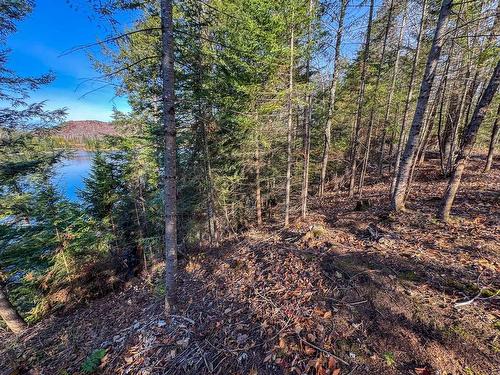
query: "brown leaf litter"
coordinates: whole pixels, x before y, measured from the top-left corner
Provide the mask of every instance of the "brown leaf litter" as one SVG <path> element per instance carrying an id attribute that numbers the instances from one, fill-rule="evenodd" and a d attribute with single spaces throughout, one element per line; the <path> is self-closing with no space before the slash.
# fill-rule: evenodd
<path id="1" fill-rule="evenodd" d="M 6 331 L 1 334 L 0 368 L 17 369 L 18 373 L 41 374 L 78 374 L 84 360 L 97 348 L 108 350 L 97 372 L 107 374 L 474 374 L 492 374 L 500 372 L 500 317 L 498 301 L 500 256 L 499 251 L 499 206 L 500 174 L 497 167 L 488 176 L 479 172 L 484 159 L 473 159 L 453 209 L 454 221 L 447 225 L 436 220 L 435 215 L 446 180 L 440 178 L 434 164 L 427 163 L 419 172 L 410 197 L 409 212 L 397 216 L 387 210 L 387 177 L 370 180 L 364 194 L 371 204 L 360 207 L 340 193 L 330 193 L 321 201 L 313 199 L 308 221 L 295 223 L 286 230 L 270 227 L 251 231 L 227 241 L 219 248 L 191 254 L 180 262 L 182 270 L 179 279 L 179 306 L 174 316 L 163 317 L 161 297 L 155 294 L 153 286 L 137 279 L 121 292 L 108 295 L 74 311 L 45 319 L 16 340 L 8 339 Z"/>

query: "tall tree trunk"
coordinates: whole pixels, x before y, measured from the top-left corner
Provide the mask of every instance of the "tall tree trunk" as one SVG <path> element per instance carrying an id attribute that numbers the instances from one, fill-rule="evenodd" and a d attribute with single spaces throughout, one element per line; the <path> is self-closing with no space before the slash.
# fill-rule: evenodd
<path id="1" fill-rule="evenodd" d="M 162 46 L 162 58 L 161 62 L 162 80 L 163 121 L 164 141 L 164 169 L 163 174 L 164 196 L 165 236 L 165 284 L 166 288 L 165 305 L 165 311 L 167 315 L 175 308 L 176 296 L 177 250 L 177 235 L 176 158 L 176 137 L 175 114 L 174 83 L 174 62 L 172 4 L 172 0 L 161 0 Z"/>
<path id="2" fill-rule="evenodd" d="M 495 146 L 498 140 L 498 137 L 500 133 L 499 119 L 500 115 L 500 103 L 497 109 L 496 115 L 493 126 L 492 133 L 490 140 L 488 153 L 487 160 L 484 170 L 484 172 L 488 172 L 490 171 L 493 159 L 494 151 Z"/>
<path id="3" fill-rule="evenodd" d="M 500 59 L 497 63 L 489 82 L 476 107 L 474 113 L 468 126 L 465 130 L 459 153 L 453 168 L 443 199 L 439 216 L 443 221 L 449 221 L 451 208 L 457 192 L 466 163 L 472 151 L 477 135 L 480 126 L 485 116 L 489 106 L 500 84 Z"/>
<path id="4" fill-rule="evenodd" d="M 434 126 L 435 120 L 437 113 L 438 105 L 439 107 L 444 99 L 444 92 L 443 88 L 444 86 L 445 78 L 443 77 L 437 91 L 434 105 L 433 105 L 429 121 L 430 121 L 427 127 L 421 149 L 420 153 L 420 157 L 417 156 L 418 161 L 418 165 L 420 165 L 424 162 L 425 158 L 426 151 Z"/>
<path id="5" fill-rule="evenodd" d="M 391 0 L 390 4 L 387 18 L 387 22 L 384 33 L 383 43 L 382 50 L 378 66 L 376 81 L 373 94 L 374 96 L 373 102 L 370 111 L 368 132 L 367 135 L 367 140 L 365 150 L 365 155 L 363 160 L 363 164 L 361 172 L 359 186 L 358 191 L 359 199 L 363 198 L 362 197 L 362 189 L 363 191 L 365 177 L 369 159 L 371 148 L 371 140 L 372 136 L 375 113 L 375 109 L 378 104 L 377 101 L 377 97 L 382 71 L 382 67 L 384 63 L 388 36 L 391 24 L 392 18 L 393 4 L 393 0 Z"/>
<path id="6" fill-rule="evenodd" d="M 406 125 L 413 95 L 413 88 L 416 76 L 423 35 L 424 23 L 426 15 L 426 10 L 427 0 L 423 0 L 422 5 L 422 12 L 419 29 L 416 48 L 413 60 L 411 74 L 405 104 L 397 147 L 393 179 L 391 183 L 391 197 L 394 193 L 397 176 L 401 159 L 401 153 L 406 131 Z"/>
<path id="7" fill-rule="evenodd" d="M 459 130 L 461 121 L 465 108 L 465 101 L 467 94 L 467 88 L 469 84 L 470 72 L 469 68 L 466 75 L 465 83 L 463 85 L 463 90 L 460 96 L 460 99 L 457 111 L 457 113 L 454 117 L 452 126 L 452 130 L 450 150 L 448 158 L 448 171 L 451 171 L 452 165 L 454 164 L 455 152 L 457 140 L 457 134 Z"/>
<path id="8" fill-rule="evenodd" d="M 332 80 L 330 90 L 330 95 L 328 105 L 328 112 L 324 135 L 324 143 L 323 154 L 320 178 L 319 197 L 323 197 L 324 193 L 326 181 L 326 175 L 329 158 L 329 153 L 331 141 L 331 133 L 332 119 L 334 110 L 336 91 L 338 81 L 339 69 L 339 64 L 341 44 L 344 26 L 344 22 L 346 10 L 349 0 L 342 0 L 341 2 L 339 18 L 339 23 L 336 35 L 336 39 L 333 65 Z"/>
<path id="9" fill-rule="evenodd" d="M 293 85 L 294 61 L 294 15 L 292 9 L 292 19 L 290 41 L 290 60 L 289 71 L 288 104 L 287 127 L 287 170 L 286 175 L 285 198 L 285 212 L 284 225 L 286 228 L 289 224 L 290 198 L 291 179 L 292 157 L 292 143 L 293 121 L 293 109 L 292 105 Z"/>
<path id="10" fill-rule="evenodd" d="M 213 176 L 211 162 L 210 152 L 208 142 L 208 131 L 206 122 L 206 117 L 204 117 L 202 125 L 202 131 L 203 143 L 205 159 L 205 163 L 207 186 L 207 215 L 209 231 L 210 243 L 216 245 L 218 244 L 218 238 L 216 225 L 215 212 L 215 201 L 213 181 Z"/>
<path id="11" fill-rule="evenodd" d="M 443 122 L 446 118 L 442 119 L 448 111 L 449 98 L 446 98 L 447 89 L 448 81 L 448 75 L 450 63 L 450 58 L 448 58 L 445 67 L 443 77 L 443 91 L 439 109 L 439 114 L 437 134 L 440 160 L 440 167 L 443 174 L 445 173 L 445 168 L 444 164 L 445 160 L 444 155 L 445 155 L 444 148 L 444 138 L 442 129 Z"/>
<path id="12" fill-rule="evenodd" d="M 217 224 L 215 210 L 215 192 L 209 141 L 209 125 L 212 119 L 211 106 L 207 101 L 206 94 L 202 94 L 198 98 L 198 125 L 201 130 L 205 171 L 206 191 L 206 211 L 209 239 L 210 244 L 217 246 L 218 242 Z M 203 93 L 203 82 L 207 68 L 210 74 L 211 69 L 210 67 L 211 63 L 206 61 L 204 49 L 212 47 L 207 44 L 210 38 L 208 25 L 203 21 L 206 15 L 203 11 L 203 7 L 200 3 L 200 11 L 198 15 L 198 20 L 200 27 L 198 40 L 199 46 L 199 52 L 197 57 L 196 76 L 196 89 Z"/>
<path id="13" fill-rule="evenodd" d="M 405 207 L 405 195 L 407 188 L 410 171 L 417 149 L 421 135 L 423 122 L 431 90 L 433 84 L 442 47 L 445 41 L 444 37 L 446 24 L 451 10 L 452 0 L 443 0 L 433 40 L 427 61 L 414 116 L 408 139 L 399 169 L 395 186 L 394 193 L 391 198 L 392 208 L 396 211 L 402 211 Z"/>
<path id="14" fill-rule="evenodd" d="M 303 167 L 303 181 L 301 197 L 301 215 L 302 219 L 305 219 L 307 211 L 307 204 L 309 181 L 310 150 L 310 144 L 311 138 L 310 134 L 312 115 L 312 95 L 309 88 L 307 88 L 306 106 L 304 126 L 304 144 Z M 310 0 L 308 12 L 309 20 L 308 25 L 307 48 L 306 78 L 308 84 L 310 81 L 310 76 L 311 43 L 312 23 L 315 15 L 314 8 L 314 0 Z"/>
<path id="15" fill-rule="evenodd" d="M 353 197 L 354 195 L 355 180 L 356 176 L 359 142 L 363 107 L 364 103 L 365 88 L 367 75 L 367 68 L 370 49 L 370 43 L 372 27 L 372 23 L 374 8 L 374 0 L 370 0 L 370 6 L 368 23 L 367 27 L 365 45 L 363 53 L 363 58 L 361 64 L 361 68 L 360 85 L 357 103 L 356 117 L 351 149 L 350 172 L 349 197 Z"/>
<path id="16" fill-rule="evenodd" d="M 262 205 L 261 186 L 260 175 L 261 171 L 260 164 L 260 146 L 258 133 L 256 137 L 255 160 L 255 195 L 256 213 L 257 225 L 260 226 L 262 225 Z"/>
<path id="17" fill-rule="evenodd" d="M 13 306 L 8 299 L 4 288 L 0 285 L 0 316 L 5 322 L 10 330 L 16 334 L 20 333 L 26 328 L 26 324 L 19 314 L 17 312 Z"/>
<path id="18" fill-rule="evenodd" d="M 410 193 L 410 189 L 413 179 L 415 170 L 417 166 L 423 146 L 431 127 L 433 126 L 433 121 L 436 111 L 436 102 L 440 92 L 437 92 L 429 113 L 428 114 L 424 122 L 423 136 L 417 148 L 416 156 L 410 170 L 409 181 L 407 187 L 405 200 L 407 199 Z"/>
<path id="19" fill-rule="evenodd" d="M 389 120 L 390 110 L 391 107 L 395 89 L 397 76 L 399 71 L 400 56 L 401 56 L 400 52 L 401 48 L 406 21 L 407 13 L 405 12 L 403 16 L 402 22 L 400 30 L 398 37 L 398 41 L 396 49 L 396 55 L 389 93 L 387 97 L 386 107 L 384 116 L 383 125 L 384 126 L 383 131 L 382 141 L 381 142 L 379 155 L 380 155 L 378 168 L 379 174 L 382 174 L 383 164 L 384 160 L 385 146 L 387 134 L 387 129 Z"/>

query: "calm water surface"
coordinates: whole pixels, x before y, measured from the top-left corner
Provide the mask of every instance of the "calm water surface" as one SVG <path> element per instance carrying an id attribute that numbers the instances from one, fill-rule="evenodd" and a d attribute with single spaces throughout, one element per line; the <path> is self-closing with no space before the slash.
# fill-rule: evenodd
<path id="1" fill-rule="evenodd" d="M 56 165 L 53 181 L 63 195 L 72 202 L 80 202 L 80 198 L 78 196 L 78 191 L 84 189 L 84 180 L 88 175 L 90 171 L 93 153 L 86 151 L 76 151 Z"/>

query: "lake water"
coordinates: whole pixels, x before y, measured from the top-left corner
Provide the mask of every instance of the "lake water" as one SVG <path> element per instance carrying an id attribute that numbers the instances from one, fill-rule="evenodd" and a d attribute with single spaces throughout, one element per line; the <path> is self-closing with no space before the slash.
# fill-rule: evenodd
<path id="1" fill-rule="evenodd" d="M 78 196 L 78 191 L 84 188 L 84 178 L 88 176 L 90 171 L 92 159 L 92 152 L 82 151 L 76 151 L 56 165 L 55 170 L 55 174 L 53 178 L 53 182 L 64 196 L 71 201 L 76 202 L 80 202 L 80 198 Z"/>

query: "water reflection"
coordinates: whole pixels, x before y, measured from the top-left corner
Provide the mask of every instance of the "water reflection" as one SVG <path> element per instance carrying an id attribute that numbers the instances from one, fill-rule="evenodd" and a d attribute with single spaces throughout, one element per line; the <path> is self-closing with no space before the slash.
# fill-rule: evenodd
<path id="1" fill-rule="evenodd" d="M 80 198 L 78 196 L 78 191 L 84 188 L 84 180 L 88 175 L 90 171 L 92 159 L 92 152 L 84 151 L 77 151 L 68 155 L 68 156 L 55 166 L 55 174 L 53 178 L 53 182 L 64 196 L 71 201 L 76 202 L 80 202 Z"/>

